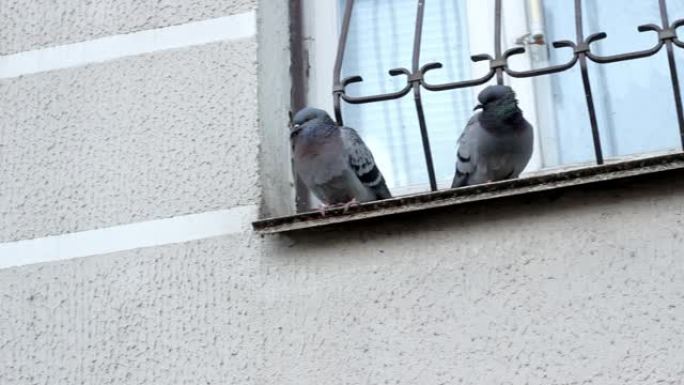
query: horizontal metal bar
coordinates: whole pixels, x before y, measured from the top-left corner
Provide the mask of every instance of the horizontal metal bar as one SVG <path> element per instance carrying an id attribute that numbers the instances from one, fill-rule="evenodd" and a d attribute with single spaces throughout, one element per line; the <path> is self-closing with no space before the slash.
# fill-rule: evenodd
<path id="1" fill-rule="evenodd" d="M 496 75 L 496 71 L 490 69 L 488 73 L 482 77 L 477 79 L 455 82 L 440 84 L 430 84 L 424 79 L 421 85 L 426 89 L 432 91 L 441 91 L 459 89 L 472 87 L 484 84 L 488 82 Z M 424 75 L 431 70 L 438 68 L 442 68 L 442 63 L 430 63 L 422 68 L 428 67 L 432 67 L 427 69 L 423 72 L 423 76 Z M 435 66 L 435 64 L 439 64 L 439 67 Z"/>
<path id="2" fill-rule="evenodd" d="M 605 64 L 623 61 L 639 59 L 652 56 L 658 53 L 664 45 L 664 42 L 661 38 L 656 45 L 649 49 L 636 51 L 620 54 L 605 56 L 592 53 L 591 50 L 586 52 L 586 56 L 595 63 Z M 607 34 L 603 33 L 599 33 L 590 36 L 586 39 L 585 44 L 590 47 L 592 43 L 607 38 Z M 653 31 L 658 33 L 663 30 L 657 25 L 650 24 L 637 27 L 640 32 Z"/>
<path id="3" fill-rule="evenodd" d="M 674 33 L 675 33 L 675 37 L 673 40 L 674 44 L 681 48 L 684 48 L 684 41 L 680 40 L 677 36 L 677 29 L 683 26 L 684 26 L 684 19 L 680 19 L 676 21 L 675 21 L 672 26 L 671 28 Z"/>
<path id="4" fill-rule="evenodd" d="M 674 22 L 668 30 L 654 24 L 648 24 L 637 27 L 640 32 L 659 32 L 659 40 L 656 45 L 648 49 L 607 56 L 603 56 L 592 52 L 591 45 L 596 42 L 607 38 L 607 34 L 600 32 L 592 35 L 578 43 L 566 40 L 553 43 L 554 48 L 572 48 L 576 51 L 567 63 L 531 70 L 517 71 L 508 67 L 508 59 L 513 56 L 523 54 L 524 48 L 513 48 L 501 54 L 501 42 L 499 38 L 501 26 L 495 32 L 495 43 L 497 58 L 487 54 L 475 55 L 471 57 L 474 62 L 485 61 L 490 61 L 490 71 L 479 78 L 439 84 L 432 84 L 425 79 L 427 73 L 436 69 L 443 68 L 443 63 L 435 62 L 426 64 L 412 72 L 405 69 L 394 69 L 389 72 L 393 77 L 402 74 L 407 76 L 407 83 L 401 90 L 380 94 L 363 96 L 347 95 L 346 86 L 350 84 L 362 81 L 361 77 L 355 76 L 345 79 L 334 91 L 345 101 L 352 104 L 361 104 L 379 102 L 398 99 L 407 95 L 411 91 L 413 82 L 418 80 L 423 89 L 435 92 L 473 87 L 485 84 L 495 77 L 499 77 L 503 73 L 515 78 L 525 78 L 548 75 L 567 71 L 576 66 L 579 61 L 580 55 L 584 53 L 589 60 L 596 63 L 603 64 L 640 59 L 656 55 L 664 47 L 667 36 L 662 33 L 669 31 L 674 31 L 678 28 L 684 26 L 684 18 Z M 678 39 L 675 33 L 675 37 L 670 39 L 676 46 L 684 48 L 684 42 Z M 501 17 L 500 6 L 500 0 L 496 0 L 497 11 L 496 15 L 497 19 Z M 347 32 L 348 28 L 342 30 Z"/>
<path id="5" fill-rule="evenodd" d="M 340 94 L 342 99 L 351 104 L 361 104 L 398 99 L 408 94 L 412 90 L 411 72 L 404 68 L 397 68 L 389 71 L 390 76 L 406 75 L 407 82 L 403 89 L 395 92 L 359 97 L 348 95 L 344 92 L 345 87 L 350 84 L 363 82 L 363 78 L 360 76 L 354 76 L 346 78 L 342 83 L 342 91 Z"/>
<path id="6" fill-rule="evenodd" d="M 506 67 L 506 73 L 510 76 L 516 78 L 524 78 L 533 77 L 563 72 L 575 66 L 578 60 L 578 55 L 574 54 L 572 58 L 565 64 L 557 65 L 525 71 L 516 71 Z M 576 47 L 574 43 L 570 41 L 559 41 L 553 43 L 553 47 L 557 49 L 562 48 L 571 48 L 574 50 Z M 515 55 L 524 53 L 525 52 L 514 51 L 505 57 L 508 58 Z"/>

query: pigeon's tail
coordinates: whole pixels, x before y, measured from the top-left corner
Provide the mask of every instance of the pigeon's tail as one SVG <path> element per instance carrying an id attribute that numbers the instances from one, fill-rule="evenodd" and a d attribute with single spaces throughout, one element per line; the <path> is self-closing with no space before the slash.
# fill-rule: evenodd
<path id="1" fill-rule="evenodd" d="M 375 192 L 378 200 L 390 199 L 392 196 L 384 180 L 385 179 L 383 179 L 381 184 L 371 189 Z"/>
<path id="2" fill-rule="evenodd" d="M 368 171 L 364 173 L 356 173 L 361 181 L 368 189 L 372 191 L 375 196 L 378 200 L 388 199 L 392 197 L 390 192 L 387 186 L 383 176 L 379 170 L 377 165 L 373 164 L 373 167 Z"/>
<path id="3" fill-rule="evenodd" d="M 452 183 L 451 188 L 456 188 L 463 187 L 468 185 L 468 179 L 469 175 L 467 174 L 462 173 L 458 170 L 457 169 Z"/>

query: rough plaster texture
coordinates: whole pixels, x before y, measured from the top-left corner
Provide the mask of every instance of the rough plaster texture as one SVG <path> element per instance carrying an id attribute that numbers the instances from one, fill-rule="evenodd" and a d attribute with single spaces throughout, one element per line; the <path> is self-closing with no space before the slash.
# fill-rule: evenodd
<path id="1" fill-rule="evenodd" d="M 258 92 L 259 106 L 261 148 L 260 157 L 260 176 L 263 186 L 269 186 L 262 191 L 262 202 L 261 207 L 262 217 L 271 217 L 289 215 L 295 212 L 294 178 L 292 173 L 289 137 L 289 130 L 287 123 L 292 85 L 290 65 L 282 64 L 291 62 L 288 0 L 271 0 L 260 3 L 258 15 L 258 66 L 259 88 Z"/>
<path id="2" fill-rule="evenodd" d="M 680 257 L 684 241 L 684 181 L 663 182 L 593 193 L 571 193 L 553 200 L 507 202 L 375 222 L 349 230 L 307 233 L 294 237 L 233 236 L 180 245 L 0 271 L 0 363 L 0 383 L 9 385 L 55 383 L 152 384 L 180 383 L 284 385 L 329 384 L 681 384 L 684 375 L 684 260 Z"/>
<path id="3" fill-rule="evenodd" d="M 381 220 L 347 229 L 304 233 L 290 237 L 258 237 L 252 233 L 67 261 L 0 270 L 0 384 L 252 384 L 256 385 L 429 384 L 684 384 L 684 231 L 684 178 L 646 184 L 540 200 L 524 199 Z M 255 60 L 254 40 L 156 54 L 0 82 L 0 198 L 0 240 L 18 239 L 260 202 Z M 279 101 L 282 89 L 264 98 L 274 105 L 260 105 L 260 117 L 275 122 L 287 102 Z M 270 21 L 278 31 L 277 8 L 270 14 L 260 13 L 260 32 Z M 268 165 L 268 151 L 262 146 L 261 166 Z M 259 80 L 266 83 L 269 72 L 262 65 Z M 261 125 L 261 135 L 269 135 L 270 129 Z M 0 15 L 9 12 L 2 2 Z M 259 57 L 268 56 L 265 44 Z"/>
<path id="4" fill-rule="evenodd" d="M 254 305 L 251 271 L 256 253 L 252 251 L 250 239 L 228 238 L 128 252 L 20 269 L 0 270 L 0 301 L 3 310 L 0 314 L 0 384 L 22 384 L 247 384 L 252 375 L 255 361 L 248 346 L 256 340 L 258 327 L 251 318 Z"/>
<path id="5" fill-rule="evenodd" d="M 257 106 L 256 99 L 256 43 L 254 39 L 220 43 L 123 59 L 112 62 L 0 81 L 0 178 L 3 182 L 0 192 L 0 241 L 24 239 L 107 226 L 259 203 Z"/>
<path id="6" fill-rule="evenodd" d="M 103 0 L 94 1 L 84 0 L 3 0 L 0 4 L 0 24 L 2 28 L 0 35 L 0 55 L 51 46 L 88 40 L 105 36 L 139 31 L 229 15 L 256 9 L 257 0 L 235 0 L 227 1 L 205 0 Z"/>

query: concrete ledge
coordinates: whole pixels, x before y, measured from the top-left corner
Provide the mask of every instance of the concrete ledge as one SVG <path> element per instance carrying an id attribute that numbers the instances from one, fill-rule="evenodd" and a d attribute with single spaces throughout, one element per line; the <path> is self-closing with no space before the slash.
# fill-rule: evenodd
<path id="1" fill-rule="evenodd" d="M 587 187 L 594 188 L 614 182 L 622 182 L 640 178 L 646 178 L 666 173 L 681 175 L 684 170 L 684 153 L 673 154 L 571 170 L 462 188 L 407 196 L 381 201 L 367 203 L 352 208 L 345 213 L 341 208 L 328 211 L 324 217 L 318 211 L 306 212 L 295 215 L 257 220 L 251 225 L 258 234 L 274 234 L 326 227 L 358 221 L 467 204 L 481 203 L 504 198 L 530 194 L 559 191 Z"/>

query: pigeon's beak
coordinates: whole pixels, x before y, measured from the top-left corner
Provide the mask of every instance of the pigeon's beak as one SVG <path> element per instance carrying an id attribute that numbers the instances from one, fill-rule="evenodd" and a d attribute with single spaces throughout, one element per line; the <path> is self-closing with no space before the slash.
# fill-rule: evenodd
<path id="1" fill-rule="evenodd" d="M 472 110 L 475 111 L 479 109 L 483 109 L 483 105 L 481 104 L 479 104 Z"/>
<path id="2" fill-rule="evenodd" d="M 290 137 L 293 138 L 299 134 L 302 128 L 300 124 L 295 124 L 291 126 L 291 128 Z"/>

